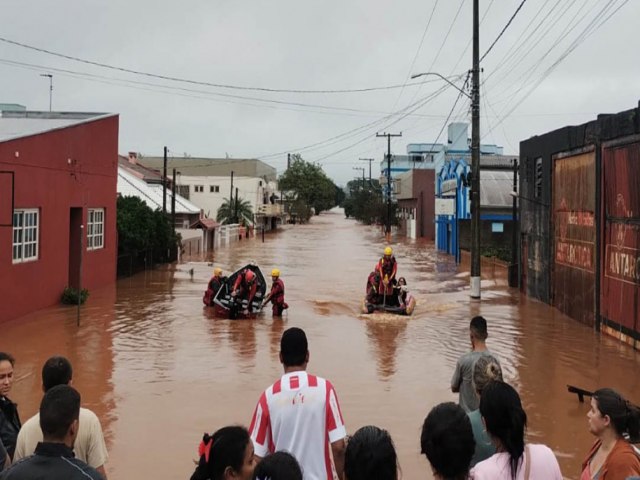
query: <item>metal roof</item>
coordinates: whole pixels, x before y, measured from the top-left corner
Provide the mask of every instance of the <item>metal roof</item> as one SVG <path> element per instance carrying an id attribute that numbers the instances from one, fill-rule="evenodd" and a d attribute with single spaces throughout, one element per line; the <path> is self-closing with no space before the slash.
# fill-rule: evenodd
<path id="1" fill-rule="evenodd" d="M 277 179 L 277 169 L 259 159 L 222 158 L 170 157 L 166 160 L 168 169 L 176 168 L 180 172 L 182 176 L 229 176 L 233 170 L 235 176 L 260 177 L 265 177 L 269 181 L 273 181 Z M 152 169 L 163 170 L 163 157 L 140 156 L 136 159 L 138 163 Z"/>
<path id="2" fill-rule="evenodd" d="M 145 202 L 148 206 L 154 210 L 162 208 L 163 200 L 163 189 L 162 185 L 154 184 L 148 184 L 144 181 L 127 172 L 124 168 L 119 166 L 118 171 L 117 193 L 123 196 L 134 196 L 139 198 Z M 201 209 L 183 197 L 176 194 L 175 208 L 175 212 L 179 214 L 199 214 Z M 172 194 L 171 190 L 167 188 L 167 204 L 170 210 Z"/>
<path id="3" fill-rule="evenodd" d="M 509 193 L 513 191 L 513 173 L 506 171 L 496 171 L 480 170 L 480 203 L 482 206 L 509 207 L 513 206 L 513 196 Z"/>
<path id="4" fill-rule="evenodd" d="M 0 120 L 0 142 L 48 132 L 105 118 L 112 116 L 114 114 L 73 112 L 42 112 L 20 111 L 3 111 Z"/>

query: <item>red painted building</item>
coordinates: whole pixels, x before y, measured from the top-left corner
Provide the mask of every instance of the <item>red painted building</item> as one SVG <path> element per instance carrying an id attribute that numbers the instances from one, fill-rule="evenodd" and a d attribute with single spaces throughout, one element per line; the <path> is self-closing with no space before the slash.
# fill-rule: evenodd
<path id="1" fill-rule="evenodd" d="M 65 286 L 79 286 L 91 290 L 115 281 L 117 248 L 116 215 L 118 148 L 118 116 L 109 114 L 38 112 L 4 112 L 0 118 L 0 291 L 4 300 L 0 309 L 0 322 L 58 303 Z"/>

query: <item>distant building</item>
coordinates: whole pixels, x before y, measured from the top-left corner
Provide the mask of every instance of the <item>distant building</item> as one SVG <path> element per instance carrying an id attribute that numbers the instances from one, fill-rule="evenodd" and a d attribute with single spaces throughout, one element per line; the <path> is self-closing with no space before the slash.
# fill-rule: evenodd
<path id="1" fill-rule="evenodd" d="M 471 217 L 470 188 L 469 176 L 471 169 L 471 151 L 468 136 L 468 125 L 464 123 L 453 123 L 448 126 L 448 145 L 436 154 L 436 204 L 435 208 L 436 222 L 436 248 L 455 256 L 459 261 L 461 248 L 469 249 L 470 239 L 470 228 L 468 224 Z M 483 245 L 505 245 L 510 248 L 513 224 L 513 197 L 509 194 L 513 189 L 513 171 L 517 156 L 503 155 L 503 148 L 492 144 L 488 145 L 482 144 L 480 148 L 481 237 Z"/>
<path id="2" fill-rule="evenodd" d="M 236 188 L 238 198 L 249 202 L 253 208 L 255 225 L 266 230 L 275 229 L 278 221 L 283 214 L 282 206 L 275 201 L 280 196 L 277 187 L 277 173 L 275 168 L 257 159 L 181 158 L 169 157 L 167 163 L 169 177 L 173 169 L 178 170 L 177 182 L 178 193 L 202 209 L 204 216 L 215 219 L 219 208 L 231 196 L 236 197 Z M 163 170 L 163 157 L 140 156 L 137 161 L 141 164 L 159 171 Z M 231 177 L 233 171 L 233 184 Z"/>
<path id="3" fill-rule="evenodd" d="M 116 188 L 117 182 L 118 116 L 114 114 L 13 111 L 3 111 L 0 120 L 0 290 L 6 300 L 0 310 L 0 321 L 5 321 L 60 302 L 61 295 L 66 286 L 94 289 L 115 281 L 117 249 L 116 230 Z"/>

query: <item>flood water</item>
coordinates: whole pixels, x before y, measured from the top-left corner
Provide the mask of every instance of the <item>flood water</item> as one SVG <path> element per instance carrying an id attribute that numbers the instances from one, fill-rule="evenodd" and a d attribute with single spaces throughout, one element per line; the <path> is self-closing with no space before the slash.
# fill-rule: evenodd
<path id="1" fill-rule="evenodd" d="M 469 349 L 468 328 L 470 317 L 482 313 L 489 321 L 489 346 L 501 359 L 506 379 L 520 391 L 529 420 L 529 441 L 546 443 L 556 452 L 565 478 L 578 478 L 581 463 L 593 440 L 587 429 L 587 407 L 565 389 L 568 383 L 590 390 L 611 385 L 636 402 L 640 401 L 639 356 L 633 349 L 596 333 L 544 304 L 526 298 L 506 287 L 504 278 L 482 280 L 483 301 L 473 303 L 468 296 L 468 274 L 459 273 L 451 257 L 436 253 L 432 244 L 399 238 L 392 241 L 399 267 L 398 276 L 404 276 L 419 302 L 412 318 L 359 314 L 366 278 L 386 245 L 379 228 L 363 226 L 345 218 L 340 210 L 314 217 L 309 225 L 288 225 L 274 233 L 239 242 L 215 253 L 215 264 L 228 272 L 254 260 L 268 276 L 274 266 L 281 270 L 290 307 L 283 319 L 272 319 L 270 309 L 254 322 L 217 319 L 200 301 L 213 267 L 206 261 L 184 262 L 122 280 L 112 287 L 92 292 L 77 327 L 74 307 L 53 307 L 2 325 L 0 347 L 17 357 L 15 384 L 11 396 L 18 404 L 23 421 L 36 412 L 41 398 L 40 369 L 46 358 L 57 353 L 69 357 L 75 367 L 74 384 L 83 396 L 83 405 L 94 410 L 102 420 L 110 455 L 106 468 L 110 479 L 154 478 L 183 480 L 191 475 L 198 442 L 203 434 L 228 424 L 249 424 L 259 393 L 283 373 L 278 360 L 279 338 L 286 327 L 299 326 L 308 333 L 310 356 L 309 371 L 333 381 L 349 433 L 370 423 L 388 429 L 396 444 L 404 479 L 432 478 L 426 459 L 419 455 L 420 427 L 430 408 L 441 401 L 458 401 L 448 386 L 458 357 Z"/>

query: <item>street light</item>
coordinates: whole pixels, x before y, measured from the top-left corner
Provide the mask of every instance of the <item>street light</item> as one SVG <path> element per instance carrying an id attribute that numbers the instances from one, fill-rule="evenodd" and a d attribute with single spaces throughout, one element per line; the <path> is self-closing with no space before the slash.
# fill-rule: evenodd
<path id="1" fill-rule="evenodd" d="M 40 74 L 41 77 L 45 77 L 49 78 L 49 110 L 51 113 L 52 109 L 52 93 L 53 89 L 52 82 L 53 75 L 51 74 Z"/>
<path id="2" fill-rule="evenodd" d="M 423 72 L 425 73 L 420 73 L 412 75 L 410 79 L 414 79 L 423 76 L 436 76 L 443 80 L 450 85 L 470 99 L 472 99 L 472 96 L 468 93 L 463 90 L 452 82 L 447 78 L 440 74 L 435 72 Z"/>

